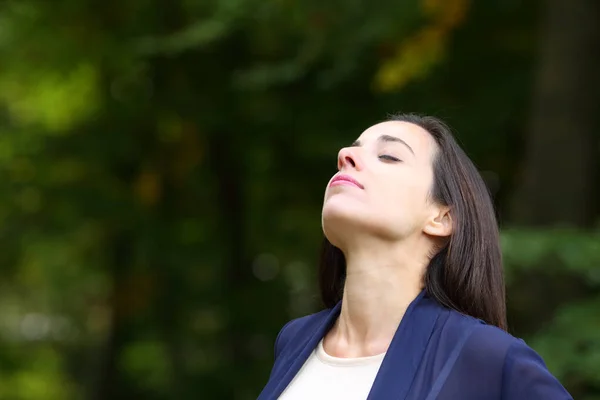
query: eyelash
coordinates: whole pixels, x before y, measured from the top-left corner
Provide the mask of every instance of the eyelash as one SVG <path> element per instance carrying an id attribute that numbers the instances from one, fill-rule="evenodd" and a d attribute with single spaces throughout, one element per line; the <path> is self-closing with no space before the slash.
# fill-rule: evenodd
<path id="1" fill-rule="evenodd" d="M 380 155 L 379 158 L 383 160 L 395 162 L 400 162 L 401 160 L 395 157 L 388 155 Z"/>

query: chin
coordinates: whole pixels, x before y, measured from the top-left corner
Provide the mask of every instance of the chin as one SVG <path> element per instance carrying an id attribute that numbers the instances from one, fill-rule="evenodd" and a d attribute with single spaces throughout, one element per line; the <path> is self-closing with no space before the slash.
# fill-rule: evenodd
<path id="1" fill-rule="evenodd" d="M 335 204 L 332 202 L 324 205 L 322 213 L 322 223 L 323 231 L 328 240 L 335 246 L 341 248 L 343 243 L 347 243 L 356 240 L 358 236 L 372 234 L 377 235 L 385 225 L 382 223 L 377 223 L 377 218 L 362 207 L 348 203 L 342 204 Z"/>
<path id="2" fill-rule="evenodd" d="M 354 201 L 345 199 L 331 198 L 326 201 L 322 210 L 322 219 L 323 223 L 338 225 L 338 224 L 345 225 L 355 225 L 359 220 L 363 219 L 365 211 L 363 206 Z"/>
<path id="3" fill-rule="evenodd" d="M 322 225 L 323 231 L 327 239 L 335 246 L 339 248 L 345 248 L 348 243 L 358 243 L 367 240 L 377 238 L 390 242 L 398 241 L 405 237 L 408 233 L 403 231 L 396 225 L 392 223 L 393 217 L 379 213 L 370 212 L 363 207 L 354 207 L 350 204 L 345 204 L 339 207 L 334 207 L 334 204 L 327 204 L 323 207 L 322 218 Z"/>

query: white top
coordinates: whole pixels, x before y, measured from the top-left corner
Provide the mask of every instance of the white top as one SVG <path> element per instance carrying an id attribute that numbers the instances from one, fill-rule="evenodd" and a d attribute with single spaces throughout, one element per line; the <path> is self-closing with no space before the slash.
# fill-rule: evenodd
<path id="1" fill-rule="evenodd" d="M 384 357 L 385 353 L 373 356 L 354 358 L 339 358 L 328 355 L 323 348 L 323 341 L 322 339 L 302 367 L 279 398 L 283 400 L 334 400 L 338 399 L 351 400 L 365 400 L 368 395 Z"/>

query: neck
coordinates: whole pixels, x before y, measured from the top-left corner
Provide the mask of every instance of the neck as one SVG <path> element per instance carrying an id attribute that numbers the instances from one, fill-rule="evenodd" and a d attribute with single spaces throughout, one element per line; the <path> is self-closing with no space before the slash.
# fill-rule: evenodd
<path id="1" fill-rule="evenodd" d="M 405 246 L 406 251 L 400 246 L 386 246 L 375 251 L 345 251 L 346 265 L 346 277 L 340 317 L 326 338 L 326 350 L 336 357 L 359 357 L 379 354 L 386 351 L 409 305 L 418 295 L 422 288 L 422 276 L 427 263 L 427 259 L 418 259 L 414 257 L 414 247 Z"/>

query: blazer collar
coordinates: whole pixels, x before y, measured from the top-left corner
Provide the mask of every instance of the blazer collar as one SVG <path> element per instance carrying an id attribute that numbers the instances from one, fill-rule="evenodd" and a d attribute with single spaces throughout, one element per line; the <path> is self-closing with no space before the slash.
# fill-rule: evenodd
<path id="1" fill-rule="evenodd" d="M 405 399 L 407 395 L 439 316 L 443 308 L 434 300 L 429 298 L 423 290 L 409 305 L 390 344 L 372 387 L 368 397 L 369 400 L 388 398 L 390 392 L 394 394 L 395 399 Z M 318 326 L 312 335 L 308 335 L 289 358 L 287 369 L 280 378 L 276 378 L 270 395 L 264 398 L 274 399 L 278 398 L 299 371 L 319 342 L 329 330 L 340 315 L 341 301 L 331 310 Z"/>
<path id="2" fill-rule="evenodd" d="M 287 358 L 287 367 L 281 378 L 276 382 L 272 382 L 275 384 L 270 396 L 265 396 L 266 399 L 277 399 L 286 388 L 295 376 L 324 336 L 335 322 L 340 313 L 341 307 L 341 301 L 336 304 L 319 324 L 317 328 L 311 335 L 307 335 L 304 339 L 299 339 L 302 341 L 298 346 L 296 351 Z M 267 387 L 264 392 L 267 392 Z"/>
<path id="3" fill-rule="evenodd" d="M 436 301 L 429 298 L 423 290 L 411 303 L 402 319 L 386 353 L 369 394 L 368 400 L 388 398 L 390 393 L 394 393 L 394 399 L 406 399 L 415 376 L 435 327 L 436 322 L 443 309 Z"/>

